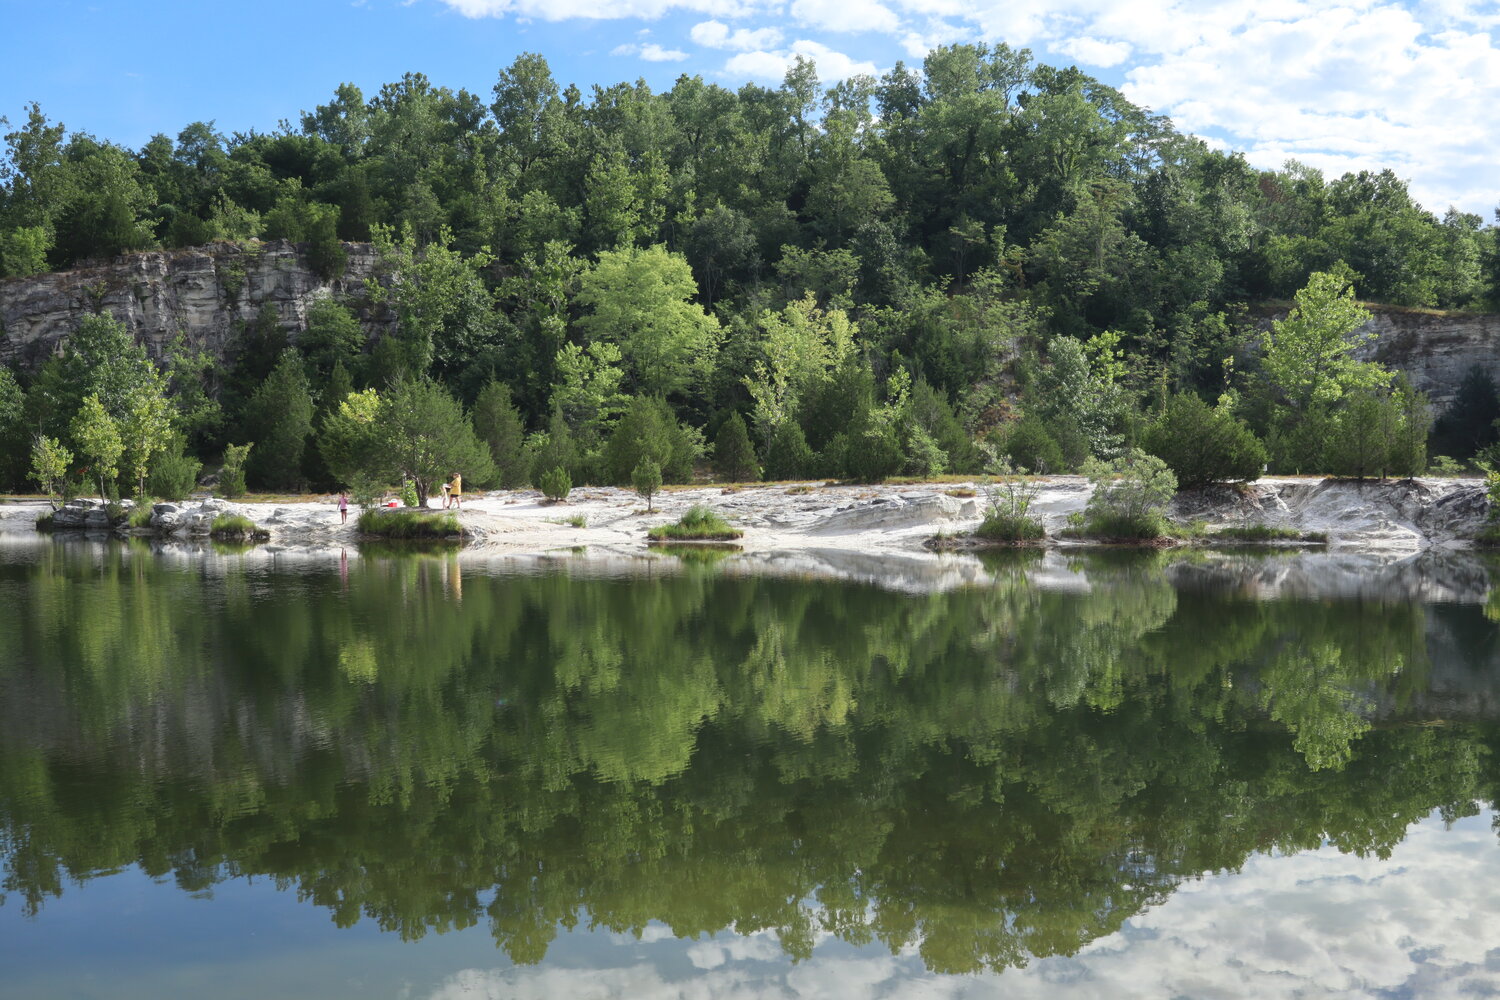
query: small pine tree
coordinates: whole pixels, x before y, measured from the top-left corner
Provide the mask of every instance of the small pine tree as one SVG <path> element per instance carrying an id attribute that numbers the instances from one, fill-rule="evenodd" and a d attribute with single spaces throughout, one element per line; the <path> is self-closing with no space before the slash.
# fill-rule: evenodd
<path id="1" fill-rule="evenodd" d="M 247 426 L 255 435 L 258 443 L 251 469 L 252 476 L 260 485 L 278 488 L 296 488 L 302 482 L 304 450 L 312 429 L 314 410 L 304 364 L 296 348 L 286 348 L 266 381 L 253 394 L 247 408 Z"/>
<path id="2" fill-rule="evenodd" d="M 765 473 L 767 478 L 774 480 L 783 480 L 804 478 L 812 474 L 813 454 L 800 425 L 795 420 L 788 420 L 775 428 L 768 444 L 765 457 Z"/>
<path id="3" fill-rule="evenodd" d="M 648 513 L 653 510 L 652 501 L 655 494 L 660 490 L 662 483 L 661 469 L 657 463 L 649 458 L 644 458 L 634 469 L 632 475 L 632 482 L 637 493 L 646 499 L 648 503 Z"/>
<path id="4" fill-rule="evenodd" d="M 564 502 L 571 491 L 572 485 L 571 478 L 566 470 L 560 467 L 556 467 L 539 475 L 539 487 L 547 500 L 554 502 Z"/>
<path id="5" fill-rule="evenodd" d="M 222 495 L 231 498 L 242 496 L 246 493 L 246 468 L 249 454 L 253 447 L 253 442 L 240 445 L 231 444 L 226 446 L 221 470 L 219 476 L 219 488 Z"/>
<path id="6" fill-rule="evenodd" d="M 714 462 L 715 470 L 720 479 L 732 482 L 738 482 L 759 479 L 760 471 L 744 420 L 736 411 L 723 423 L 715 440 L 714 451 Z"/>
<path id="7" fill-rule="evenodd" d="M 1212 408 L 1194 393 L 1186 393 L 1172 396 L 1160 417 L 1144 435 L 1144 450 L 1166 462 L 1176 477 L 1180 489 L 1188 489 L 1218 482 L 1250 481 L 1259 478 L 1267 459 L 1265 448 L 1249 427 L 1226 408 Z"/>

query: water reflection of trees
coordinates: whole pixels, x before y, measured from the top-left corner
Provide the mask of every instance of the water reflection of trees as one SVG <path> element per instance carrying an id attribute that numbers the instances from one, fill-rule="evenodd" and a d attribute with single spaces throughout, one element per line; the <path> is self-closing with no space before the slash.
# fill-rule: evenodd
<path id="1" fill-rule="evenodd" d="M 1174 587 L 1153 560 L 1091 566 L 1087 593 L 1031 587 L 1020 564 L 992 587 L 914 598 L 862 587 L 722 576 L 709 567 L 646 583 L 545 576 L 460 578 L 458 563 L 444 556 L 356 562 L 348 577 L 167 570 L 148 559 L 59 548 L 0 570 L 0 827 L 6 889 L 34 909 L 68 882 L 136 863 L 193 891 L 234 875 L 267 874 L 348 924 L 365 917 L 408 938 L 483 921 L 515 960 L 539 961 L 561 924 L 631 931 L 659 919 L 679 934 L 774 929 L 791 956 L 806 956 L 820 928 L 854 943 L 917 944 L 931 969 L 957 972 L 1075 951 L 1200 872 L 1237 868 L 1252 851 L 1316 848 L 1327 837 L 1345 851 L 1386 853 L 1434 807 L 1457 816 L 1494 797 L 1486 766 L 1496 731 L 1485 719 L 1439 726 L 1402 724 L 1426 674 L 1426 612 L 1417 604 L 1312 600 L 1259 602 L 1219 591 Z"/>

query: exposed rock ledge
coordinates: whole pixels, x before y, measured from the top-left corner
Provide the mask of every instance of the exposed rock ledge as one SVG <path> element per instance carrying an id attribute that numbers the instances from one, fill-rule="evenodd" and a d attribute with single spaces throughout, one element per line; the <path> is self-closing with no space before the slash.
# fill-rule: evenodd
<path id="1" fill-rule="evenodd" d="M 608 488 L 576 489 L 566 505 L 547 505 L 536 491 L 499 491 L 471 497 L 459 516 L 472 540 L 465 557 L 541 554 L 583 546 L 595 553 L 629 554 L 644 551 L 646 529 L 676 518 L 693 503 L 708 503 L 744 530 L 743 552 L 791 554 L 833 550 L 879 554 L 920 551 L 923 541 L 940 530 L 953 533 L 973 528 L 981 517 L 983 498 L 962 497 L 962 484 L 903 486 L 826 486 L 810 484 L 792 489 L 780 483 L 726 493 L 718 487 L 675 490 L 659 495 L 656 512 L 645 515 L 641 500 L 630 491 Z M 1402 554 L 1434 547 L 1461 548 L 1485 523 L 1489 507 L 1482 484 L 1475 480 L 1425 479 L 1361 483 L 1276 477 L 1238 488 L 1223 487 L 1178 497 L 1172 513 L 1182 520 L 1205 520 L 1212 527 L 1259 523 L 1328 535 L 1330 549 Z M 218 513 L 243 514 L 270 533 L 271 544 L 280 550 L 340 548 L 356 542 L 354 518 L 341 524 L 335 505 L 326 500 L 287 504 L 238 503 L 212 499 L 201 504 L 158 504 L 151 520 L 156 533 L 181 540 L 203 534 Z M 1054 534 L 1086 502 L 1091 488 L 1082 477 L 1058 476 L 1045 480 L 1032 508 Z M 27 530 L 46 507 L 43 503 L 0 506 L 0 531 Z M 83 503 L 63 518 L 86 528 L 105 530 L 102 513 Z M 563 522 L 581 516 L 583 528 Z"/>

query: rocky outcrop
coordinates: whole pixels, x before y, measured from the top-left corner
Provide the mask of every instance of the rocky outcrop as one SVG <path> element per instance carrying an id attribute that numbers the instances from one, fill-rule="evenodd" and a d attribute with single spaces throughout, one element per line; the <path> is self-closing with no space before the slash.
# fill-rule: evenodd
<path id="1" fill-rule="evenodd" d="M 349 259 L 344 275 L 331 282 L 313 272 L 299 246 L 283 241 L 219 244 L 208 247 L 133 253 L 108 262 L 63 272 L 0 280 L 0 362 L 32 368 L 58 351 L 79 320 L 90 312 L 106 312 L 123 322 L 154 358 L 181 332 L 191 347 L 224 357 L 237 331 L 269 303 L 283 328 L 293 332 L 304 329 L 309 306 L 329 295 L 356 298 L 376 269 L 376 254 L 371 244 L 344 244 Z M 379 326 L 376 316 L 362 315 L 368 329 Z"/>
<path id="2" fill-rule="evenodd" d="M 1406 373 L 1415 388 L 1426 393 L 1439 412 L 1451 402 L 1465 374 L 1476 364 L 1500 378 L 1500 314 L 1470 314 L 1377 308 L 1361 332 L 1373 333 L 1375 337 L 1355 352 L 1361 359 L 1377 361 L 1390 368 Z"/>

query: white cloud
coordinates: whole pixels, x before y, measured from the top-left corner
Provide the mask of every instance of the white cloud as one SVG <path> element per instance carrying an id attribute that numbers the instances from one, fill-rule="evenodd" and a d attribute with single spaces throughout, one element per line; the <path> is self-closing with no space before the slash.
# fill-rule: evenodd
<path id="1" fill-rule="evenodd" d="M 893 32 L 899 27 L 900 21 L 896 14 L 877 0 L 794 0 L 791 6 L 792 15 L 806 25 L 836 32 L 856 32 L 869 31 L 885 33 Z"/>
<path id="2" fill-rule="evenodd" d="M 875 996 L 906 1000 L 964 1000 L 1005 996 L 1009 1000 L 1081 1000 L 1085 998 L 1158 996 L 1304 998 L 1388 995 L 1444 998 L 1493 994 L 1500 985 L 1500 965 L 1493 950 L 1500 921 L 1500 898 L 1489 888 L 1500 875 L 1500 859 L 1488 815 L 1462 820 L 1450 831 L 1434 816 L 1412 828 L 1389 861 L 1343 854 L 1331 848 L 1290 856 L 1253 856 L 1239 873 L 1185 882 L 1163 904 L 1132 917 L 1121 931 L 1086 945 L 1075 956 L 1041 959 L 996 975 L 944 976 L 929 972 L 911 947 L 893 956 L 877 945 L 852 954 L 846 946 L 830 948 L 827 932 L 817 932 L 813 957 L 789 967 L 772 933 L 716 934 L 705 940 L 660 941 L 641 951 L 634 940 L 618 940 L 633 956 L 621 965 L 586 968 L 555 966 L 461 971 L 443 982 L 428 1000 L 578 998 L 649 1000 L 781 1000 Z"/>
<path id="3" fill-rule="evenodd" d="M 814 61 L 820 81 L 825 84 L 861 74 L 878 75 L 879 71 L 873 62 L 856 60 L 843 53 L 811 40 L 804 39 L 793 42 L 788 51 L 757 51 L 741 53 L 730 58 L 722 71 L 724 75 L 750 78 L 780 83 L 798 55 Z"/>
<path id="4" fill-rule="evenodd" d="M 732 30 L 722 22 L 711 20 L 696 24 L 690 31 L 690 37 L 697 44 L 710 48 L 749 51 L 770 49 L 780 44 L 783 36 L 779 29 L 769 26 L 756 29 L 741 28 Z"/>
<path id="5" fill-rule="evenodd" d="M 511 16 L 556 21 L 579 19 L 600 20 L 639 19 L 653 20 L 673 11 L 695 12 L 718 17 L 743 17 L 762 10 L 761 0 L 441 0 L 445 5 L 470 18 L 502 17 Z"/>
<path id="6" fill-rule="evenodd" d="M 1095 38 L 1081 36 L 1076 38 L 1069 39 L 1057 46 L 1058 50 L 1085 64 L 1107 68 L 1122 64 L 1131 55 L 1132 49 L 1131 44 L 1121 41 L 1106 42 Z"/>
<path id="7" fill-rule="evenodd" d="M 681 61 L 688 59 L 688 54 L 684 51 L 673 49 L 666 49 L 655 43 L 647 43 L 643 45 L 629 44 L 623 44 L 615 47 L 610 54 L 614 56 L 637 56 L 644 60 L 654 62 Z"/>

